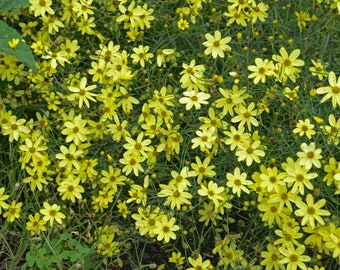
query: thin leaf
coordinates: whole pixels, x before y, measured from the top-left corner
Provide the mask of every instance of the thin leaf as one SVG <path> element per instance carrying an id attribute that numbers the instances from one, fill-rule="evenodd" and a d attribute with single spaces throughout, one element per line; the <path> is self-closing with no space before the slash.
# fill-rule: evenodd
<path id="1" fill-rule="evenodd" d="M 37 71 L 35 64 L 35 60 L 32 54 L 32 52 L 30 48 L 27 44 L 23 42 L 21 37 L 19 33 L 14 29 L 6 24 L 5 22 L 1 21 L 0 22 L 0 30 L 1 28 L 0 37 L 0 50 L 4 51 L 5 53 L 10 54 L 15 56 L 21 61 L 25 63 L 36 73 Z M 20 41 L 16 48 L 12 49 L 8 44 L 9 40 L 10 41 L 15 38 L 18 38 Z"/>

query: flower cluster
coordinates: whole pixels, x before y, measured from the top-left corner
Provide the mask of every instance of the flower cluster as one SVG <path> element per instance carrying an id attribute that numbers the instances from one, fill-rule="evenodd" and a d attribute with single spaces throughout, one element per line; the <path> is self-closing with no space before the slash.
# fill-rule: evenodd
<path id="1" fill-rule="evenodd" d="M 174 269 L 321 269 L 330 265 L 336 269 L 340 263 L 340 225 L 338 196 L 340 192 L 340 120 L 339 116 L 340 98 L 339 55 L 335 48 L 340 9 L 339 1 L 301 1 L 284 5 L 276 1 L 232 0 L 141 1 L 113 0 L 29 0 L 29 7 L 0 13 L 2 18 L 18 30 L 33 52 L 36 61 L 37 73 L 26 67 L 17 57 L 0 51 L 0 180 L 0 219 L 3 224 L 5 238 L 12 231 L 29 237 L 33 241 L 43 241 L 45 235 L 57 237 L 63 232 L 78 235 L 79 241 L 92 246 L 92 260 L 113 269 L 123 265 L 128 268 L 159 267 Z M 5 44 L 12 50 L 17 50 L 18 39 Z"/>

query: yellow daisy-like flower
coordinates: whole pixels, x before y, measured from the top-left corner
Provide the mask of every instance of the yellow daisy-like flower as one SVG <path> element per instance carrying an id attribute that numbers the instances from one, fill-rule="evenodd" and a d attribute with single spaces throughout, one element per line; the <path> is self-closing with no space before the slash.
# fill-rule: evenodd
<path id="1" fill-rule="evenodd" d="M 295 203 L 299 209 L 294 212 L 296 216 L 302 217 L 301 224 L 302 225 L 304 225 L 308 223 L 312 228 L 316 228 L 315 221 L 315 220 L 321 224 L 322 225 L 326 224 L 325 223 L 321 216 L 328 216 L 332 214 L 328 211 L 323 209 L 320 209 L 326 204 L 326 200 L 322 199 L 314 203 L 314 199 L 312 195 L 311 194 L 307 194 L 306 200 L 307 204 L 302 201 L 296 201 Z"/>
<path id="2" fill-rule="evenodd" d="M 166 215 L 163 215 L 161 219 L 157 221 L 156 220 L 155 227 L 157 227 L 153 230 L 154 232 L 157 236 L 157 240 L 160 241 L 164 240 L 165 242 L 169 242 L 171 238 L 172 239 L 176 239 L 176 235 L 174 232 L 179 230 L 181 228 L 177 225 L 175 225 L 176 220 L 174 217 L 170 218 L 170 221 Z"/>
<path id="3" fill-rule="evenodd" d="M 311 138 L 311 136 L 316 134 L 316 131 L 312 128 L 314 128 L 314 125 L 310 123 L 310 120 L 308 119 L 304 119 L 306 120 L 298 120 L 298 122 L 295 129 L 293 129 L 293 133 L 298 134 L 301 136 L 306 135 L 310 140 Z"/>
<path id="4" fill-rule="evenodd" d="M 222 38 L 220 31 L 219 32 L 218 30 L 214 32 L 214 36 L 210 34 L 209 33 L 204 36 L 208 40 L 203 43 L 203 45 L 208 48 L 206 48 L 204 52 L 207 56 L 211 54 L 213 58 L 217 58 L 217 56 L 224 58 L 224 52 L 229 52 L 232 48 L 226 43 L 230 42 L 231 38 L 231 37 Z"/>
<path id="5" fill-rule="evenodd" d="M 256 84 L 260 81 L 264 84 L 266 80 L 266 76 L 273 76 L 274 74 L 274 66 L 273 62 L 267 59 L 263 60 L 260 58 L 256 58 L 255 61 L 255 65 L 252 65 L 248 66 L 248 70 L 252 71 L 252 72 L 248 77 L 248 78 L 253 79 L 255 85 Z"/>
<path id="6" fill-rule="evenodd" d="M 316 91 L 317 94 L 324 94 L 326 95 L 322 98 L 321 103 L 325 102 L 326 100 L 331 99 L 333 108 L 335 108 L 338 106 L 340 106 L 340 75 L 337 80 L 335 73 L 332 71 L 331 71 L 328 76 L 329 86 L 321 87 L 317 88 Z"/>
<path id="7" fill-rule="evenodd" d="M 286 248 L 280 247 L 279 249 L 280 253 L 285 257 L 278 262 L 281 264 L 286 264 L 286 270 L 306 269 L 305 261 L 306 262 L 308 262 L 312 259 L 308 256 L 303 254 L 305 250 L 305 245 L 301 245 L 296 248 L 294 246 L 290 246 Z"/>
<path id="8" fill-rule="evenodd" d="M 181 17 L 177 24 L 177 26 L 180 30 L 184 31 L 185 29 L 189 28 L 189 22 L 186 20 L 182 18 Z"/>
<path id="9" fill-rule="evenodd" d="M 31 4 L 29 8 L 30 10 L 30 11 L 34 12 L 34 16 L 36 17 L 41 16 L 45 16 L 45 13 L 54 14 L 54 10 L 51 8 L 52 2 L 52 0 L 29 0 L 30 4 Z"/>
<path id="10" fill-rule="evenodd" d="M 62 196 L 62 200 L 71 200 L 74 204 L 76 198 L 80 200 L 82 198 L 82 194 L 84 191 L 84 190 L 83 186 L 79 185 L 80 179 L 79 177 L 74 177 L 70 175 L 69 174 L 68 178 L 60 183 L 58 188 L 57 189 L 61 196 Z"/>
<path id="11" fill-rule="evenodd" d="M 63 220 L 66 216 L 62 213 L 61 214 L 60 209 L 61 207 L 56 204 L 50 205 L 49 203 L 45 202 L 43 204 L 44 208 L 40 210 L 40 213 L 44 216 L 43 219 L 44 220 L 47 222 L 49 221 L 51 227 L 53 225 L 54 221 L 59 222 L 57 223 L 62 224 L 62 218 Z"/>
<path id="12" fill-rule="evenodd" d="M 201 184 L 201 188 L 198 190 L 198 194 L 201 196 L 206 196 L 211 200 L 212 200 L 217 207 L 219 205 L 219 201 L 223 201 L 223 197 L 219 194 L 222 193 L 224 191 L 224 187 L 219 187 L 213 180 L 209 181 L 208 186 L 202 185 Z"/>

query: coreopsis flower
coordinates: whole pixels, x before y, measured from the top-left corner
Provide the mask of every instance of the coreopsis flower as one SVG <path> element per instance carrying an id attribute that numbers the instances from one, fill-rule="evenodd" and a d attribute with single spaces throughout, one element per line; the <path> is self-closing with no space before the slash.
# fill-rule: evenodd
<path id="1" fill-rule="evenodd" d="M 256 103 L 252 102 L 246 107 L 246 106 L 241 104 L 236 107 L 235 110 L 236 115 L 230 120 L 234 123 L 239 123 L 239 127 L 241 127 L 245 125 L 246 124 L 249 131 L 251 131 L 251 127 L 254 126 L 258 126 L 259 124 L 258 120 L 255 117 L 259 115 L 260 113 L 256 107 Z"/>
<path id="2" fill-rule="evenodd" d="M 192 267 L 191 267 L 186 270 L 195 270 L 197 269 L 206 270 L 210 269 L 210 260 L 203 260 L 202 256 L 200 254 L 195 258 L 189 257 L 188 260 Z"/>
<path id="3" fill-rule="evenodd" d="M 325 71 L 325 67 L 326 65 L 327 67 L 327 62 L 325 66 L 323 65 L 320 60 L 316 61 L 315 62 L 312 58 L 311 60 L 313 66 L 309 68 L 310 73 L 311 71 L 312 76 L 317 76 L 319 80 L 321 80 L 325 77 L 327 77 L 327 72 Z"/>
<path id="4" fill-rule="evenodd" d="M 311 136 L 316 134 L 316 131 L 312 128 L 314 128 L 314 125 L 310 123 L 310 120 L 308 119 L 304 119 L 306 120 L 298 120 L 298 122 L 295 129 L 293 129 L 293 133 L 298 134 L 301 136 L 306 135 L 307 137 L 307 138 L 311 139 Z"/>
<path id="5" fill-rule="evenodd" d="M 280 264 L 279 262 L 283 257 L 280 253 L 278 247 L 272 244 L 268 244 L 267 247 L 267 251 L 263 251 L 261 252 L 261 256 L 263 259 L 260 264 L 266 267 L 265 269 L 267 270 L 272 269 L 279 270 L 283 270 L 285 269 L 283 264 Z"/>
<path id="6" fill-rule="evenodd" d="M 193 171 L 190 171 L 189 174 L 191 176 L 197 176 L 197 180 L 199 184 L 203 178 L 203 176 L 207 177 L 211 177 L 210 178 L 216 175 L 216 173 L 213 169 L 215 168 L 215 165 L 209 165 L 211 159 L 210 157 L 206 157 L 202 163 L 201 159 L 197 156 L 195 157 L 196 163 L 191 164 Z"/>
<path id="7" fill-rule="evenodd" d="M 201 196 L 206 196 L 212 201 L 213 201 L 216 206 L 219 206 L 221 200 L 222 202 L 223 200 L 223 198 L 220 193 L 221 193 L 224 191 L 224 187 L 222 186 L 218 186 L 214 181 L 210 180 L 207 186 L 202 184 L 200 189 L 198 190 L 198 194 Z"/>
<path id="8" fill-rule="evenodd" d="M 335 109 L 338 106 L 340 106 L 340 75 L 337 80 L 335 73 L 332 71 L 331 71 L 328 76 L 328 78 L 329 86 L 320 87 L 316 89 L 316 93 L 319 94 L 325 94 L 322 99 L 321 102 L 322 103 L 329 99 L 331 99 L 333 108 Z"/>
<path id="9" fill-rule="evenodd" d="M 52 0 L 29 0 L 30 4 L 29 9 L 31 12 L 34 12 L 34 16 L 36 17 L 41 16 L 45 16 L 45 13 L 54 14 L 54 10 L 51 8 L 52 2 Z"/>
<path id="10" fill-rule="evenodd" d="M 14 141 L 12 140 L 19 141 L 19 138 L 26 134 L 28 134 L 30 131 L 31 130 L 27 127 L 25 125 L 26 120 L 22 118 L 18 119 L 17 118 L 15 115 L 11 115 L 9 118 L 7 123 L 3 124 L 2 123 L 1 129 L 2 127 L 2 134 L 5 135 L 9 135 L 9 142 L 10 142 Z"/>
<path id="11" fill-rule="evenodd" d="M 5 194 L 4 195 L 5 189 L 6 188 L 2 187 L 0 189 L 0 215 L 2 211 L 2 209 L 8 209 L 9 205 L 5 202 L 9 197 L 9 195 Z"/>
<path id="12" fill-rule="evenodd" d="M 213 127 L 209 127 L 211 128 L 202 128 L 201 130 L 197 130 L 196 133 L 197 137 L 194 138 L 190 141 L 193 143 L 192 148 L 193 149 L 200 147 L 200 150 L 203 152 L 207 150 L 207 149 L 211 149 L 215 142 L 216 138 L 216 129 Z"/>
<path id="13" fill-rule="evenodd" d="M 98 86 L 94 85 L 86 86 L 87 82 L 87 78 L 83 77 L 80 81 L 80 83 L 78 87 L 74 86 L 69 86 L 68 89 L 74 94 L 70 94 L 67 98 L 71 101 L 78 101 L 78 105 L 81 109 L 84 103 L 90 109 L 90 105 L 89 101 L 97 102 L 96 101 L 95 97 L 96 99 L 97 94 L 90 92 L 93 90 Z"/>
<path id="14" fill-rule="evenodd" d="M 173 217 L 169 219 L 168 218 L 166 215 L 163 215 L 162 218 L 157 221 L 156 220 L 154 232 L 157 236 L 157 240 L 160 241 L 164 240 L 165 242 L 169 242 L 171 238 L 172 239 L 176 239 L 176 235 L 174 232 L 179 230 L 180 228 L 179 226 L 175 224 L 176 220 L 177 219 Z"/>
<path id="15" fill-rule="evenodd" d="M 202 104 L 208 104 L 208 101 L 206 101 L 210 98 L 210 94 L 202 92 L 200 92 L 193 90 L 189 90 L 191 91 L 185 91 L 183 94 L 185 97 L 180 98 L 179 102 L 186 105 L 186 110 L 190 110 L 193 106 L 196 110 L 199 110 L 200 109 Z"/>
<path id="16" fill-rule="evenodd" d="M 274 75 L 274 66 L 273 62 L 267 59 L 262 60 L 261 58 L 256 58 L 255 61 L 255 65 L 252 65 L 248 66 L 248 70 L 252 71 L 252 72 L 248 77 L 248 78 L 253 79 L 254 83 L 256 84 L 261 81 L 263 83 L 265 83 L 266 79 L 266 77 L 269 77 Z"/>
<path id="17" fill-rule="evenodd" d="M 6 212 L 4 212 L 3 217 L 7 219 L 5 220 L 8 222 L 12 222 L 20 217 L 21 208 L 23 204 L 22 202 L 16 202 L 16 200 L 13 200 L 11 204 L 9 204 Z"/>
<path id="18" fill-rule="evenodd" d="M 295 12 L 295 17 L 296 15 L 297 22 L 300 32 L 302 32 L 303 27 L 306 27 L 306 22 L 310 21 L 311 19 L 308 13 L 307 13 L 303 11 L 299 12 Z"/>
<path id="19" fill-rule="evenodd" d="M 228 37 L 222 38 L 220 31 L 216 30 L 213 35 L 209 34 L 209 33 L 205 35 L 206 41 L 202 43 L 206 48 L 204 52 L 207 56 L 211 54 L 213 58 L 217 58 L 217 56 L 224 58 L 224 52 L 227 52 L 231 50 L 231 47 L 226 43 L 230 42 L 231 38 L 232 37 Z"/>
<path id="20" fill-rule="evenodd" d="M 137 64 L 139 63 L 141 67 L 145 67 L 145 62 L 150 63 L 151 63 L 151 59 L 154 55 L 154 54 L 149 52 L 149 46 L 145 46 L 139 45 L 139 47 L 133 48 L 133 54 L 131 54 L 131 58 L 133 59 L 133 64 Z"/>
<path id="21" fill-rule="evenodd" d="M 305 261 L 306 262 L 312 261 L 310 257 L 306 255 L 304 255 L 305 250 L 305 246 L 304 245 L 300 245 L 296 248 L 293 246 L 285 247 L 287 248 L 281 247 L 279 249 L 280 253 L 283 255 L 283 259 L 279 261 L 281 264 L 285 264 L 285 269 L 290 270 L 294 270 L 298 269 L 298 267 L 301 269 L 306 269 Z"/>
<path id="22" fill-rule="evenodd" d="M 192 195 L 184 190 L 188 189 L 186 187 L 182 185 L 168 184 L 169 185 L 160 184 L 161 190 L 158 194 L 158 197 L 166 197 L 166 199 L 164 203 L 164 205 L 169 205 L 171 209 L 175 209 L 180 210 L 182 205 L 186 204 L 187 205 L 191 205 L 191 202 L 189 201 L 192 197 Z"/>
<path id="23" fill-rule="evenodd" d="M 57 189 L 63 201 L 64 200 L 69 200 L 74 203 L 76 198 L 79 200 L 82 199 L 82 193 L 85 191 L 83 187 L 79 183 L 81 178 L 70 175 L 69 175 L 67 179 L 64 180 L 59 183 L 59 187 Z"/>
<path id="24" fill-rule="evenodd" d="M 66 217 L 62 212 L 61 214 L 60 209 L 61 207 L 56 204 L 50 205 L 49 203 L 45 202 L 43 204 L 44 208 L 40 210 L 40 212 L 43 216 L 43 220 L 47 221 L 48 223 L 48 220 L 51 227 L 55 221 L 60 224 L 62 224 L 62 219 L 66 218 Z"/>
<path id="25" fill-rule="evenodd" d="M 181 17 L 177 24 L 177 26 L 180 30 L 184 31 L 185 29 L 189 28 L 189 22 L 186 20 L 182 18 Z"/>
<path id="26" fill-rule="evenodd" d="M 81 114 L 77 115 L 79 116 L 73 117 L 75 118 L 64 123 L 65 128 L 61 131 L 62 134 L 67 136 L 65 140 L 65 142 L 72 142 L 76 145 L 79 145 L 87 140 L 87 136 L 90 132 L 86 126 L 87 125 L 87 121 L 83 119 Z"/>
<path id="27" fill-rule="evenodd" d="M 20 41 L 18 38 L 15 38 L 11 39 L 9 42 L 8 40 L 8 45 L 11 49 L 15 50 L 18 45 Z"/>
<path id="28" fill-rule="evenodd" d="M 83 0 L 81 1 L 75 1 L 74 4 L 73 9 L 72 9 L 76 14 L 77 17 L 81 17 L 81 16 L 87 19 L 89 15 L 93 15 L 94 13 L 93 8 L 95 7 L 91 6 L 93 0 Z"/>
<path id="29" fill-rule="evenodd" d="M 294 214 L 300 217 L 302 217 L 301 224 L 302 226 L 306 224 L 310 225 L 313 228 L 317 227 L 316 226 L 315 222 L 316 220 L 319 224 L 324 225 L 325 223 L 322 217 L 320 216 L 329 216 L 332 214 L 328 211 L 323 209 L 320 209 L 326 204 L 326 200 L 322 199 L 314 203 L 314 199 L 312 195 L 307 193 L 306 202 L 305 204 L 303 201 L 299 201 L 295 202 L 296 206 L 300 209 L 295 210 Z"/>
<path id="30" fill-rule="evenodd" d="M 46 220 L 41 219 L 40 213 L 35 213 L 33 217 L 33 215 L 30 215 L 28 216 L 29 220 L 26 224 L 26 229 L 30 232 L 32 236 L 36 235 L 40 235 L 42 232 L 46 231 L 46 225 L 45 227 L 46 221 Z"/>
<path id="31" fill-rule="evenodd" d="M 291 227 L 284 223 L 281 229 L 277 229 L 275 230 L 275 234 L 280 237 L 279 239 L 275 240 L 274 245 L 278 246 L 281 245 L 281 247 L 298 246 L 300 242 L 296 241 L 301 238 L 303 235 L 304 234 L 300 232 L 300 227 L 299 225 Z"/>
<path id="32" fill-rule="evenodd" d="M 308 145 L 306 143 L 302 143 L 300 147 L 302 151 L 297 153 L 297 155 L 299 158 L 298 162 L 301 166 L 305 166 L 307 170 L 311 169 L 313 165 L 317 168 L 321 168 L 321 164 L 320 159 L 322 159 L 321 150 L 322 149 L 316 148 L 314 141 Z"/>
<path id="33" fill-rule="evenodd" d="M 239 167 L 235 167 L 233 175 L 232 173 L 227 173 L 226 175 L 227 181 L 228 179 L 226 186 L 232 189 L 232 193 L 237 195 L 239 197 L 241 196 L 241 192 L 244 192 L 248 194 L 250 193 L 249 188 L 248 190 L 247 186 L 253 184 L 253 182 L 249 180 L 247 180 L 247 174 L 245 173 L 241 173 L 240 169 Z"/>
<path id="34" fill-rule="evenodd" d="M 298 49 L 293 50 L 291 54 L 288 54 L 288 53 L 284 47 L 283 47 L 279 49 L 280 55 L 276 55 L 276 54 L 272 56 L 273 60 L 277 62 L 278 64 L 278 79 L 285 83 L 287 79 L 288 78 L 295 82 L 299 72 L 300 72 L 300 67 L 304 65 L 304 61 L 298 58 L 300 54 L 300 50 Z"/>

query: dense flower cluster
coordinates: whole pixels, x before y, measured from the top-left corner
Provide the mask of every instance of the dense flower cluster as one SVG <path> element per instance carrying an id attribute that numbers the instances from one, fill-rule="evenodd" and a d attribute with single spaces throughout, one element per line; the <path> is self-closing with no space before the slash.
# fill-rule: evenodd
<path id="1" fill-rule="evenodd" d="M 332 46 L 340 11 L 340 1 L 305 1 L 284 5 L 276 1 L 234 0 L 217 1 L 207 0 L 168 1 L 86 0 L 29 0 L 29 8 L 2 12 L 1 17 L 19 31 L 36 58 L 37 74 L 30 70 L 14 56 L 0 51 L 1 88 L 0 93 L 0 218 L 4 228 L 23 234 L 28 231 L 32 241 L 40 241 L 40 237 L 68 232 L 77 234 L 80 241 L 93 246 L 93 259 L 114 267 L 125 265 L 139 268 L 130 261 L 135 253 L 145 252 L 146 244 L 160 253 L 142 260 L 139 264 L 152 262 L 171 269 L 321 269 L 329 265 L 340 266 L 340 225 L 338 196 L 340 192 L 340 92 L 339 55 Z M 20 40 L 12 40 L 8 45 L 14 51 Z M 296 27 L 301 31 L 288 31 Z M 321 27 L 329 32 L 322 34 Z"/>

